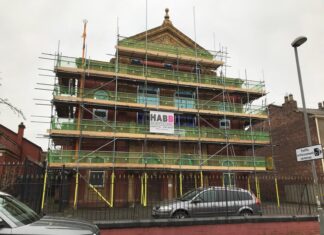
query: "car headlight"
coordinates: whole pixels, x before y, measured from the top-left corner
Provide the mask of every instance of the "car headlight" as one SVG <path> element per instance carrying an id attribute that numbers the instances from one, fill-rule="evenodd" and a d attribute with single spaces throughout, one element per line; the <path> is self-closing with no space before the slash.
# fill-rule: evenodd
<path id="1" fill-rule="evenodd" d="M 170 206 L 161 206 L 159 209 L 159 211 L 166 212 L 172 211 L 173 208 Z"/>

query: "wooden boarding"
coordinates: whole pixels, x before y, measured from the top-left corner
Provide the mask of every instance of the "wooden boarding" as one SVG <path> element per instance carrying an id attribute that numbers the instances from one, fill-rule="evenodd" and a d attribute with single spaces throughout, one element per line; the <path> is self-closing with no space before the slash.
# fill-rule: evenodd
<path id="1" fill-rule="evenodd" d="M 77 168 L 75 167 L 84 168 L 112 168 L 112 167 L 116 168 L 120 168 L 143 169 L 152 169 L 175 170 L 187 170 L 198 171 L 202 170 L 207 171 L 215 170 L 224 171 L 230 170 L 231 171 L 266 171 L 266 167 L 238 167 L 216 166 L 198 166 L 182 165 L 156 164 L 152 164 L 130 163 L 114 163 L 116 164 L 110 163 L 49 163 L 48 167 L 56 168 L 60 168 L 64 165 L 67 168 Z"/>
<path id="2" fill-rule="evenodd" d="M 177 141 L 185 141 L 192 142 L 199 141 L 199 137 L 187 137 L 171 135 L 146 134 L 128 133 L 122 133 L 120 132 L 116 133 L 112 132 L 88 131 L 82 131 L 82 135 L 84 137 L 91 137 L 95 138 L 97 137 L 106 138 L 110 138 L 117 137 L 115 138 L 136 139 L 147 139 L 156 140 Z M 53 129 L 48 131 L 49 134 L 55 136 L 64 136 L 79 137 L 81 134 L 80 130 L 55 130 Z M 223 138 L 215 138 L 201 137 L 200 140 L 202 142 L 208 142 L 225 143 L 227 139 Z M 227 142 L 238 144 L 251 144 L 251 141 L 247 140 L 234 139 L 232 138 Z M 263 141 L 257 140 L 252 143 L 260 145 L 265 145 L 270 144 L 270 141 Z"/>
<path id="3" fill-rule="evenodd" d="M 86 69 L 86 70 L 79 68 L 61 67 L 56 67 L 57 72 L 60 72 L 75 73 L 82 74 L 85 72 L 89 75 L 91 75 L 103 77 L 114 77 L 118 76 L 119 78 L 123 77 L 124 78 L 136 80 L 153 82 L 158 83 L 164 84 L 179 85 L 194 87 L 207 88 L 221 90 L 225 90 L 233 92 L 237 92 L 248 93 L 252 95 L 254 94 L 257 95 L 262 95 L 266 92 L 264 91 L 258 91 L 252 90 L 245 88 L 234 87 L 228 86 L 225 87 L 221 85 L 208 84 L 198 83 L 187 82 L 171 80 L 164 79 L 151 77 L 147 77 L 135 75 L 119 73 L 112 72 L 106 71 L 102 71 L 90 69 Z"/>
<path id="4" fill-rule="evenodd" d="M 171 53 L 161 51 L 149 50 L 124 46 L 116 46 L 116 49 L 127 52 L 139 54 L 146 54 L 150 56 L 169 58 L 176 60 L 194 63 L 199 62 L 197 63 L 203 64 L 209 66 L 216 66 L 216 68 L 224 64 L 224 62 L 215 60 L 205 59 L 204 58 L 185 55 L 179 55 Z"/>
<path id="5" fill-rule="evenodd" d="M 89 104 L 106 105 L 110 105 L 115 106 L 115 102 L 117 106 L 119 106 L 131 108 L 145 108 L 153 110 L 176 111 L 184 113 L 198 113 L 198 109 L 193 109 L 179 108 L 172 106 L 166 106 L 160 105 L 156 106 L 152 105 L 147 105 L 139 103 L 134 103 L 122 102 L 118 101 L 116 102 L 113 100 L 101 100 L 88 98 L 84 98 L 69 96 L 54 96 L 54 100 L 60 101 L 71 102 L 81 102 L 81 101 Z M 199 112 L 201 114 L 206 114 L 211 115 L 222 116 L 227 115 L 225 116 L 241 117 L 257 119 L 267 119 L 268 117 L 267 115 L 261 114 L 248 114 L 244 113 L 226 112 L 210 110 L 204 110 L 200 109 Z"/>

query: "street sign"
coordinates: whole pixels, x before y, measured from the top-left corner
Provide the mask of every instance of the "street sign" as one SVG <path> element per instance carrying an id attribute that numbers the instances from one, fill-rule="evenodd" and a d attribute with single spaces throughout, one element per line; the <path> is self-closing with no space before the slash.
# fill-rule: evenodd
<path id="1" fill-rule="evenodd" d="M 321 145 L 313 145 L 315 146 L 311 146 L 297 149 L 296 150 L 297 161 L 304 161 L 311 160 L 322 159 L 323 157 L 323 149 Z"/>

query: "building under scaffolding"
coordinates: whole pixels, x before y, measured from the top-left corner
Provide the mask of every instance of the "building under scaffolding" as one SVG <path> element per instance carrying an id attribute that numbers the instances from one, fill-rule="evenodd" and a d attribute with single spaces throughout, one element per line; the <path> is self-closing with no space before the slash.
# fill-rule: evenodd
<path id="1" fill-rule="evenodd" d="M 271 156 L 255 156 L 255 149 L 270 144 L 270 134 L 254 127 L 255 124 L 266 121 L 268 116 L 266 107 L 252 105 L 253 101 L 265 95 L 264 82 L 259 82 L 226 77 L 226 64 L 227 52 L 223 50 L 209 52 L 174 27 L 167 11 L 162 25 L 131 37 L 123 38 L 118 35 L 115 57 L 108 62 L 85 59 L 84 52 L 81 58 L 68 57 L 58 54 L 52 57 L 56 59 L 55 72 L 56 76 L 52 102 L 53 106 L 51 125 L 49 132 L 51 147 L 48 154 L 48 169 L 62 169 L 71 172 L 70 177 L 69 201 L 76 206 L 92 200 L 101 200 L 110 206 L 122 206 L 140 203 L 145 206 L 150 202 L 175 198 L 190 188 L 213 185 L 238 185 L 237 177 L 246 177 L 257 172 L 264 172 L 272 168 Z"/>

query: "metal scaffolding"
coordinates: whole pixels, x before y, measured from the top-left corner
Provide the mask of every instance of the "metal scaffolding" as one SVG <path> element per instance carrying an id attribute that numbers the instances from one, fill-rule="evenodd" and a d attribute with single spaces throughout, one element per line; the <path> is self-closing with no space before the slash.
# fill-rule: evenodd
<path id="1" fill-rule="evenodd" d="M 209 52 L 198 47 L 196 39 L 195 12 L 194 14 L 194 28 L 195 34 L 194 49 L 153 43 L 148 41 L 147 17 L 146 22 L 145 41 L 138 41 L 120 36 L 117 22 L 117 31 L 116 54 L 113 62 L 97 61 L 85 58 L 86 28 L 88 22 L 84 21 L 82 57 L 78 58 L 62 56 L 59 51 L 56 55 L 44 54 L 44 59 L 55 61 L 53 95 L 50 132 L 49 137 L 58 138 L 70 136 L 75 142 L 74 151 L 59 142 L 60 148 L 56 150 L 54 141 L 49 141 L 46 173 L 44 179 L 46 185 L 48 167 L 57 167 L 71 163 L 71 169 L 75 171 L 74 209 L 78 207 L 78 201 L 80 178 L 97 194 L 99 199 L 103 201 L 110 207 L 114 207 L 115 170 L 122 169 L 140 172 L 141 192 L 140 202 L 143 206 L 147 206 L 148 200 L 148 192 L 149 172 L 156 170 L 174 175 L 175 181 L 171 184 L 176 186 L 175 193 L 183 194 L 184 175 L 188 172 L 194 172 L 195 187 L 201 187 L 208 186 L 208 179 L 204 180 L 204 172 L 211 172 L 216 170 L 220 173 L 227 173 L 227 179 L 223 178 L 223 184 L 232 184 L 231 179 L 233 170 L 241 168 L 248 174 L 251 170 L 254 174 L 260 169 L 266 169 L 265 160 L 255 155 L 255 146 L 269 144 L 269 134 L 252 129 L 255 123 L 268 119 L 266 107 L 252 106 L 253 100 L 264 95 L 264 82 L 254 82 L 246 79 L 226 78 L 228 51 L 221 47 L 219 51 Z M 177 116 L 177 133 L 173 136 L 165 136 L 164 140 L 162 158 L 151 159 L 152 163 L 145 157 L 150 154 L 148 146 L 148 141 L 159 141 L 159 136 L 155 137 L 151 135 L 148 129 L 148 119 L 149 110 L 173 111 Z M 110 174 L 110 180 L 109 199 L 90 182 L 89 178 L 80 173 L 80 169 L 92 169 L 94 156 L 103 160 L 103 164 L 98 168 L 107 170 Z M 131 49 L 143 48 L 144 52 L 144 60 L 140 65 L 126 64 L 121 62 L 119 53 L 122 46 Z M 158 84 L 162 87 L 172 86 L 175 91 L 174 97 L 162 96 L 159 90 L 156 94 L 160 104 L 154 105 L 149 103 L 148 84 Z M 121 110 L 135 110 L 138 118 L 138 110 L 144 113 L 142 117 L 144 125 L 119 122 L 117 113 Z M 135 93 L 121 91 L 119 80 L 129 82 L 144 83 L 143 101 L 139 102 L 139 90 Z M 142 152 L 125 152 L 119 151 L 117 143 L 121 140 L 132 141 L 132 135 L 134 140 L 142 142 Z M 155 53 L 161 59 L 173 60 L 176 66 L 172 69 L 148 67 L 149 58 Z M 113 121 L 103 119 L 90 108 L 96 106 L 114 110 Z M 248 124 L 249 131 L 230 129 L 230 119 L 241 119 Z M 95 88 L 87 89 L 85 85 L 91 76 L 104 77 L 105 81 Z M 183 126 L 180 118 L 183 113 L 190 114 L 195 117 L 194 121 L 196 126 L 192 128 Z M 179 101 L 184 100 L 181 94 L 183 86 L 193 91 L 194 97 L 186 99 L 191 105 L 182 107 Z M 84 141 L 89 138 L 90 132 L 93 139 L 103 140 L 96 147 L 88 151 L 83 146 Z M 207 74 L 201 63 L 212 63 L 214 57 L 219 58 L 219 67 Z M 226 123 L 223 129 L 216 127 L 208 118 L 213 115 L 222 119 Z M 240 156 L 235 153 L 237 144 L 246 150 L 252 147 L 252 156 Z M 180 65 L 188 61 L 194 65 L 194 73 L 181 71 Z M 165 151 L 167 142 L 178 143 L 178 153 Z M 114 90 L 110 90 L 108 95 L 96 96 L 96 92 L 111 85 L 115 85 Z M 59 109 L 66 107 L 68 120 L 60 120 Z M 212 90 L 215 94 L 207 99 L 201 99 L 206 89 Z M 186 143 L 192 143 L 194 151 L 189 154 L 183 149 Z M 208 152 L 208 146 L 211 142 L 220 147 L 213 153 Z M 241 104 L 231 96 L 231 92 L 237 92 L 240 97 Z M 65 87 L 63 80 L 75 73 L 75 75 Z M 96 120 L 88 120 L 84 118 L 84 112 L 91 115 Z M 46 192 L 45 186 L 43 192 L 42 210 L 43 209 Z M 112 151 L 102 151 L 108 146 L 112 146 Z M 127 157 L 129 163 L 123 164 L 122 159 Z M 260 187 L 255 175 L 256 190 Z M 161 52 L 166 52 L 169 57 L 164 57 Z M 219 76 L 215 70 L 220 67 Z M 57 75 L 66 71 L 65 76 Z M 204 153 L 201 145 L 205 146 Z M 53 114 L 56 106 L 56 115 Z"/>

